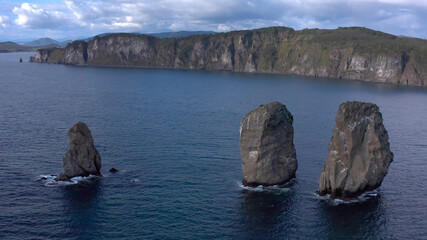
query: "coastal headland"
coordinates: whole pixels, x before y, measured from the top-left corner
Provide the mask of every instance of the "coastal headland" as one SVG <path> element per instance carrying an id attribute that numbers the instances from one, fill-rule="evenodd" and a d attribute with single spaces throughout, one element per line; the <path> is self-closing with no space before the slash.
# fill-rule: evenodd
<path id="1" fill-rule="evenodd" d="M 236 31 L 221 33 L 189 36 L 178 38 L 159 38 L 143 34 L 121 33 L 98 36 L 88 41 L 74 41 L 64 48 L 53 48 L 39 49 L 34 57 L 30 58 L 31 62 L 99 66 L 127 66 L 160 68 L 210 70 L 288 74 L 339 79 L 357 80 L 371 82 L 377 82 L 411 86 L 427 86 L 427 40 L 405 37 L 400 37 L 361 27 L 348 27 L 331 30 L 313 29 L 296 30 L 285 27 L 270 27 L 260 29 Z"/>

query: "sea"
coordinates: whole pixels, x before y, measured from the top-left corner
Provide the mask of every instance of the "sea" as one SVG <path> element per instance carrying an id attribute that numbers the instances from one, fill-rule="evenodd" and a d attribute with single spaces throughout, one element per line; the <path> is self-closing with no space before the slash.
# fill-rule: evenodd
<path id="1" fill-rule="evenodd" d="M 302 77 L 285 75 L 116 67 L 88 67 L 32 63 L 27 62 L 34 53 L 0 53 L 0 239 L 427 239 L 427 88 L 416 88 L 351 81 Z M 334 120 L 339 104 L 352 100 L 372 102 L 378 105 L 383 116 L 394 158 L 381 187 L 352 201 L 332 200 L 316 195 L 321 169 L 328 156 L 328 145 L 335 124 Z M 284 104 L 294 117 L 294 140 L 299 166 L 295 180 L 284 186 L 246 188 L 242 186 L 241 159 L 239 145 L 239 124 L 245 114 L 261 105 L 277 100 Z M 69 183 L 56 183 L 53 178 L 62 171 L 62 159 L 69 146 L 68 130 L 79 121 L 85 122 L 92 132 L 95 145 L 102 157 L 102 177 L 73 178 Z M 114 167 L 120 171 L 112 174 L 108 170 Z"/>

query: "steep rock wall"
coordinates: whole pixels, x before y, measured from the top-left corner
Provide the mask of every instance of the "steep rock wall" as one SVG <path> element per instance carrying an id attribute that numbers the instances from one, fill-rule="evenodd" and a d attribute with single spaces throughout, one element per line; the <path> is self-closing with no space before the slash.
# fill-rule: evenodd
<path id="1" fill-rule="evenodd" d="M 340 28 L 336 30 L 321 30 L 315 29 L 298 31 L 288 28 L 278 27 L 245 31 L 239 31 L 209 35 L 198 35 L 175 39 L 161 39 L 145 35 L 135 34 L 113 34 L 101 37 L 96 37 L 87 43 L 79 41 L 74 42 L 63 49 L 43 49 L 38 51 L 32 61 L 84 65 L 139 66 L 146 67 L 253 72 L 292 74 L 306 76 L 335 78 L 416 86 L 424 86 L 427 79 L 427 41 L 419 39 L 405 39 L 363 28 Z M 61 50 L 64 57 L 59 57 Z"/>

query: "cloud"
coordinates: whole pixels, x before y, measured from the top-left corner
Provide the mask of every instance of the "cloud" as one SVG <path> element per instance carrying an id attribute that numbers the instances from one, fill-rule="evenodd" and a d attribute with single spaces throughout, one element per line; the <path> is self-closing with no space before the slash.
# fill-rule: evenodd
<path id="1" fill-rule="evenodd" d="M 76 20 L 81 26 L 91 26 L 92 29 L 106 31 L 121 28 L 128 31 L 135 30 L 151 32 L 153 31 L 176 30 L 230 30 L 244 28 L 251 28 L 250 23 L 260 26 L 268 26 L 282 15 L 281 9 L 285 6 L 282 2 L 276 0 L 270 1 L 248 1 L 238 0 L 234 1 L 224 0 L 211 1 L 203 0 L 165 0 L 151 1 L 141 0 L 137 1 L 97 0 L 66 0 L 65 4 Z"/>
<path id="2" fill-rule="evenodd" d="M 427 10 L 427 4 L 419 3 L 424 1 L 408 0 L 358 0 L 354 1 L 318 0 L 261 0 L 257 1 L 237 0 L 233 1 L 225 0 L 210 1 L 204 0 L 166 0 L 150 1 L 142 0 L 132 1 L 106 0 L 102 1 L 96 0 L 68 0 L 64 1 L 81 26 L 90 25 L 93 29 L 106 31 L 111 30 L 157 31 L 172 30 L 204 30 L 225 31 L 277 25 L 289 26 L 297 29 L 317 27 L 322 28 L 335 28 L 339 26 L 365 26 L 385 31 L 396 32 L 396 21 L 404 20 L 402 23 L 412 26 L 425 27 L 422 21 L 427 22 L 426 16 L 420 19 L 417 15 L 420 8 L 424 9 L 424 16 Z M 399 11 L 404 8 L 406 12 Z"/>
<path id="3" fill-rule="evenodd" d="M 11 23 L 11 22 L 8 16 L 0 16 L 0 26 L 4 28 L 8 27 Z"/>
<path id="4" fill-rule="evenodd" d="M 14 7 L 13 11 L 18 17 L 14 20 L 15 24 L 27 28 L 40 28 L 53 29 L 61 27 L 67 24 L 71 20 L 64 12 L 53 10 L 55 9 L 46 10 L 34 4 L 24 3 L 19 7 Z"/>
<path id="5" fill-rule="evenodd" d="M 423 0 L 378 0 L 378 2 L 388 4 L 400 5 L 409 6 L 407 5 L 414 6 L 420 6 L 427 7 L 427 2 Z"/>
<path id="6" fill-rule="evenodd" d="M 17 16 L 14 21 L 15 25 L 29 29 L 54 29 L 72 34 L 76 32 L 80 34 L 91 35 L 104 32 L 154 32 L 188 30 L 200 30 L 225 31 L 273 26 L 288 26 L 296 29 L 311 28 L 336 28 L 340 26 L 363 26 L 399 35 L 421 36 L 427 32 L 427 1 L 411 0 L 256 0 L 215 0 L 155 0 L 65 0 L 64 2 L 53 4 L 54 3 L 35 4 L 23 3 L 18 7 L 13 8 L 13 13 Z M 8 15 L 1 11 L 0 15 Z"/>
<path id="7" fill-rule="evenodd" d="M 221 32 L 226 32 L 231 30 L 231 27 L 227 25 L 223 24 L 219 24 L 217 28 L 218 31 Z"/>
<path id="8" fill-rule="evenodd" d="M 158 11 L 154 14 L 153 9 L 149 9 L 151 5 L 150 3 L 146 4 L 136 1 L 136 3 L 132 2 L 110 0 L 105 1 L 91 0 L 87 1 L 76 0 L 65 1 L 66 6 L 75 19 L 79 26 L 88 26 L 93 30 L 102 30 L 106 31 L 115 30 L 135 30 L 142 29 L 147 22 L 154 21 L 147 17 L 147 12 L 152 16 L 161 13 Z"/>

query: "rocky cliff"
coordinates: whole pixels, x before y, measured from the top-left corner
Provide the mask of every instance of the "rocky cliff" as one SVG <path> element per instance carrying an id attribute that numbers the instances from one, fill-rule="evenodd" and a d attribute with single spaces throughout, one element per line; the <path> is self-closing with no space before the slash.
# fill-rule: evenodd
<path id="1" fill-rule="evenodd" d="M 266 186 L 283 184 L 295 177 L 298 166 L 295 147 L 293 142 L 294 134 L 292 114 L 287 110 L 286 106 L 278 102 L 274 102 L 264 105 L 262 105 L 245 115 L 241 122 L 240 129 L 240 145 L 242 160 L 243 185 L 254 186 L 262 185 Z"/>
<path id="2" fill-rule="evenodd" d="M 150 36 L 138 34 L 112 34 L 95 38 L 88 42 L 76 41 L 70 44 L 64 49 L 55 48 L 38 50 L 36 56 L 32 58 L 32 62 L 41 62 L 86 65 L 135 66 L 161 68 L 220 70 L 230 71 L 275 73 L 377 82 L 416 86 L 422 86 L 427 85 L 427 40 L 399 37 L 361 27 L 341 28 L 334 30 L 307 29 L 299 31 L 283 27 L 270 27 L 261 29 L 204 35 L 197 35 L 175 39 L 170 38 L 162 39 Z"/>
<path id="3" fill-rule="evenodd" d="M 382 116 L 377 105 L 371 103 L 359 102 L 345 102 L 339 106 L 338 112 L 335 120 L 336 124 L 333 131 L 333 135 L 330 141 L 328 158 L 323 167 L 319 182 L 319 195 L 331 194 L 331 197 L 346 198 L 352 198 L 357 196 L 366 191 L 375 189 L 380 186 L 384 178 L 388 171 L 388 167 L 393 160 L 393 154 L 390 150 L 390 145 L 388 141 L 388 134 L 383 124 Z"/>
<path id="4" fill-rule="evenodd" d="M 84 177 L 91 175 L 101 176 L 100 172 L 102 164 L 101 163 L 101 157 L 94 145 L 92 136 L 91 132 L 85 123 L 81 122 L 77 122 L 73 127 L 71 127 L 68 133 L 70 140 L 69 148 L 64 157 L 62 163 L 64 169 L 63 173 L 60 173 L 56 179 L 60 181 L 68 180 L 73 177 L 80 176 Z"/>

